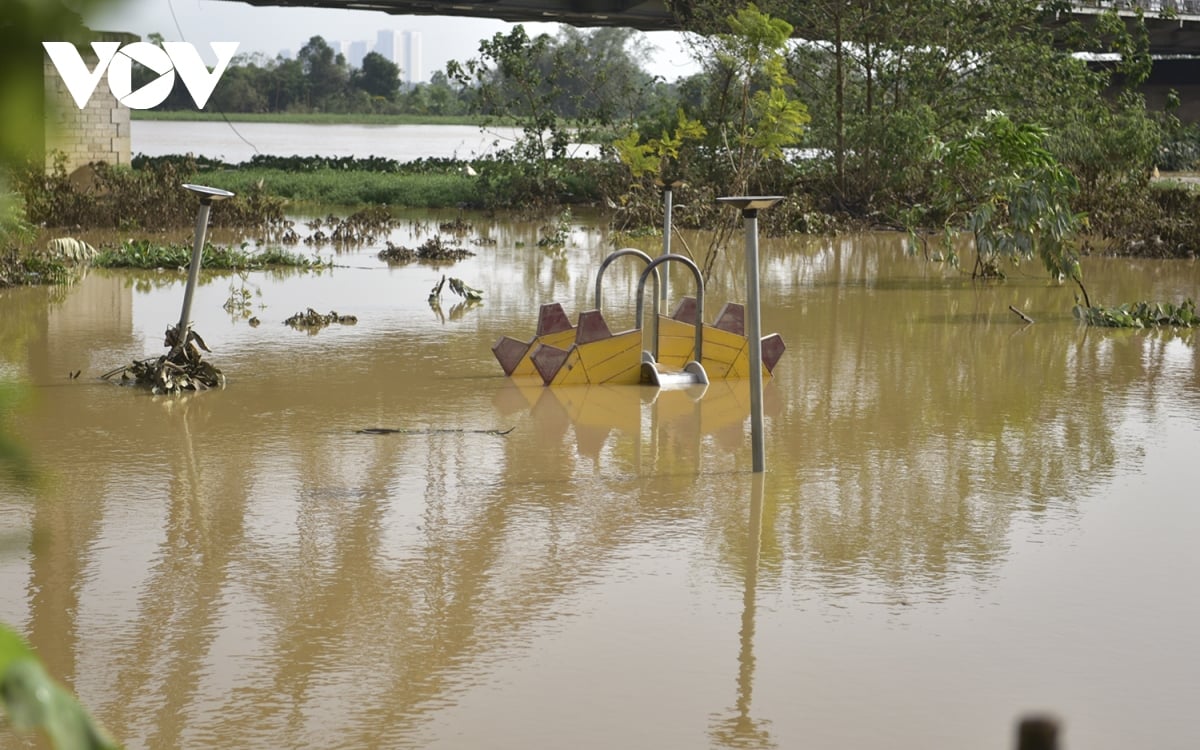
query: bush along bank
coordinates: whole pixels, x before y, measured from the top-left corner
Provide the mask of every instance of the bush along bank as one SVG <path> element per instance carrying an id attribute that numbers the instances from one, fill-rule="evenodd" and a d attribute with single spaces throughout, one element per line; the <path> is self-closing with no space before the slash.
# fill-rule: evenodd
<path id="1" fill-rule="evenodd" d="M 130 231 L 189 227 L 195 220 L 196 200 L 181 184 L 195 182 L 234 191 L 235 197 L 212 214 L 213 227 L 262 228 L 266 235 L 283 223 L 286 201 L 302 201 L 328 205 L 433 208 L 473 208 L 534 214 L 571 204 L 610 205 L 615 228 L 628 232 L 655 231 L 661 226 L 662 195 L 652 178 L 632 179 L 625 165 L 615 161 L 566 159 L 525 162 L 504 155 L 484 160 L 425 159 L 406 163 L 378 157 L 354 158 L 256 156 L 238 165 L 192 156 L 138 157 L 131 169 L 95 165 L 68 176 L 59 164 L 47 174 L 31 166 L 12 181 L 22 200 L 28 222 L 45 227 L 113 228 Z M 1164 179 L 1107 199 L 1084 200 L 1076 209 L 1089 216 L 1080 236 L 1082 253 L 1194 258 L 1200 251 L 1200 186 Z M 856 227 L 900 229 L 901 223 L 882 214 L 859 216 L 830 204 L 830 187 L 814 177 L 809 170 L 776 170 L 760 192 L 787 196 L 787 200 L 762 218 L 763 234 L 823 233 Z M 729 219 L 715 201 L 722 189 L 700 181 L 677 188 L 674 224 L 682 228 L 713 229 Z"/>

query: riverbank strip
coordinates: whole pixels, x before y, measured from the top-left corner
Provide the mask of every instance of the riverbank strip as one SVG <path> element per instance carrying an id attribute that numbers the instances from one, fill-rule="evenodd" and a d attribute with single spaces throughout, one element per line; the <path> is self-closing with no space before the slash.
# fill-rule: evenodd
<path id="1" fill-rule="evenodd" d="M 476 182 L 464 175 L 450 174 L 399 174 L 356 170 L 350 171 L 323 168 L 307 172 L 292 172 L 279 169 L 248 167 L 238 167 L 204 172 L 204 183 L 242 195 L 259 188 L 267 194 L 290 200 L 345 206 L 357 206 L 373 204 L 419 208 L 443 208 L 464 205 L 479 205 L 484 203 Z"/>
<path id="2" fill-rule="evenodd" d="M 131 110 L 131 119 L 135 121 L 212 121 L 301 124 L 409 125 L 514 126 L 516 121 L 479 116 L 452 116 L 405 114 L 344 113 L 318 112 L 306 113 L 280 112 L 258 113 L 229 113 L 207 110 L 173 110 L 167 111 L 145 110 Z"/>

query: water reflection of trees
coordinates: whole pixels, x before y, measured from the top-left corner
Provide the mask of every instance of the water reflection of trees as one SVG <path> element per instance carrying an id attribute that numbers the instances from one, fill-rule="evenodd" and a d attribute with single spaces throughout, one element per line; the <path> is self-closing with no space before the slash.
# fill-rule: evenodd
<path id="1" fill-rule="evenodd" d="M 1014 518 L 1020 514 L 1071 513 L 1080 497 L 1111 477 L 1120 461 L 1137 459 L 1121 426 L 1122 409 L 1135 394 L 1152 393 L 1161 381 L 1163 349 L 1155 336 L 1085 329 L 1052 315 L 1064 307 L 1064 290 L 1036 281 L 1014 280 L 1001 287 L 976 288 L 960 279 L 929 275 L 899 254 L 835 245 L 816 250 L 812 258 L 789 256 L 799 277 L 810 263 L 824 267 L 812 283 L 832 287 L 828 294 L 802 290 L 798 298 L 781 293 L 770 302 L 779 318 L 795 320 L 785 335 L 790 348 L 776 386 L 789 391 L 790 414 L 772 424 L 771 460 L 786 487 L 777 504 L 778 556 L 798 560 L 844 582 L 864 573 L 897 588 L 936 588 L 947 574 L 986 575 L 1003 551 Z M 1006 308 L 1012 303 L 1046 321 L 1024 329 Z M 769 567 L 772 544 L 766 541 L 763 555 Z"/>

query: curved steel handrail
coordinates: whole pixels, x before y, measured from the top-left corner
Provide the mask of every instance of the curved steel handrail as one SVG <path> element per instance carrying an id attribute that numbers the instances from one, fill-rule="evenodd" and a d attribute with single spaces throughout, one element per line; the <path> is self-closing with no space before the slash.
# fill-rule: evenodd
<path id="1" fill-rule="evenodd" d="M 697 286 L 694 355 L 694 361 L 701 362 L 703 334 L 704 287 L 700 270 L 694 262 L 686 256 L 678 254 L 667 254 L 658 257 L 651 262 L 639 277 L 635 323 L 637 329 L 641 330 L 644 313 L 644 295 L 645 283 L 652 272 L 657 276 L 657 266 L 670 261 L 681 262 L 692 270 Z M 655 319 L 656 327 L 653 345 L 653 356 L 658 360 L 657 309 L 657 294 L 655 304 Z"/>
<path id="2" fill-rule="evenodd" d="M 602 277 L 606 268 L 619 257 L 632 256 L 640 258 L 649 267 L 653 262 L 652 258 L 642 251 L 634 248 L 622 248 L 608 255 L 601 264 L 597 273 L 595 285 L 595 307 L 596 311 L 601 311 L 601 299 Z M 655 283 L 655 310 L 656 316 L 659 311 L 657 294 L 661 280 L 656 269 L 654 273 Z"/>

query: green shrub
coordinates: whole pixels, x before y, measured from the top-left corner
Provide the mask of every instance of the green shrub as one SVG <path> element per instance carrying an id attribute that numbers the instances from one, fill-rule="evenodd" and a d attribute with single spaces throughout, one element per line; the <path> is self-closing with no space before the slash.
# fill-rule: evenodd
<path id="1" fill-rule="evenodd" d="M 107 268 L 128 268 L 145 269 L 168 268 L 185 268 L 190 265 L 193 246 L 180 244 L 156 244 L 146 240 L 130 240 L 118 247 L 101 250 L 92 261 L 95 266 Z M 219 270 L 254 270 L 282 266 L 308 268 L 321 266 L 322 262 L 280 249 L 268 249 L 260 253 L 248 252 L 244 246 L 239 249 L 215 246 L 206 242 L 201 255 L 201 268 Z"/>

